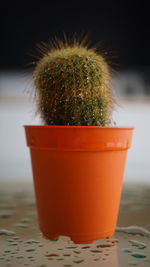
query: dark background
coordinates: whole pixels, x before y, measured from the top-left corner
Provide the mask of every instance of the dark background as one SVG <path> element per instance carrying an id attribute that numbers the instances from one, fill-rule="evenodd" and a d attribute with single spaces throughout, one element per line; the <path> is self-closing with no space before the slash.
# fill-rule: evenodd
<path id="1" fill-rule="evenodd" d="M 143 2 L 131 1 L 129 3 L 121 0 L 119 5 L 116 1 L 98 1 L 83 2 L 81 1 L 43 1 L 29 2 L 21 1 L 18 3 L 4 1 L 1 7 L 1 24 L 2 28 L 1 35 L 1 50 L 0 70 L 19 69 L 24 69 L 27 63 L 33 60 L 29 53 L 35 49 L 36 42 L 42 41 L 47 41 L 55 35 L 61 38 L 64 30 L 69 37 L 75 32 L 79 34 L 83 32 L 91 32 L 93 44 L 104 39 L 105 43 L 105 48 L 113 51 L 113 54 L 118 57 L 114 61 L 119 64 L 119 69 L 134 68 L 144 68 L 149 67 L 150 63 L 150 32 L 149 5 Z"/>

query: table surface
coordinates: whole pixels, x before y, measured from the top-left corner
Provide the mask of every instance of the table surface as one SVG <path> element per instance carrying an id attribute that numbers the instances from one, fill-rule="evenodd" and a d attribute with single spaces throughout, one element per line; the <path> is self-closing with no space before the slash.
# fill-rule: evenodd
<path id="1" fill-rule="evenodd" d="M 20 266 L 37 266 L 41 267 L 48 266 L 57 267 L 62 266 L 66 267 L 73 266 L 93 267 L 100 266 L 107 267 L 146 266 L 150 266 L 150 186 L 146 185 L 124 184 L 123 189 L 121 203 L 116 231 L 114 237 L 109 239 L 104 239 L 95 241 L 91 244 L 74 244 L 67 236 L 61 236 L 55 241 L 51 241 L 43 237 L 39 230 L 36 211 L 33 188 L 33 184 L 20 182 L 1 182 L 0 187 L 0 266 Z"/>

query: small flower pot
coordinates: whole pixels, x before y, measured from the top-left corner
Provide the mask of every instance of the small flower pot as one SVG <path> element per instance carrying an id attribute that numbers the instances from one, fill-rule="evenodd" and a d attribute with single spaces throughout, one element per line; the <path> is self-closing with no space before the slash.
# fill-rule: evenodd
<path id="1" fill-rule="evenodd" d="M 44 236 L 52 240 L 61 235 L 69 236 L 75 243 L 90 243 L 95 240 L 113 236 L 117 221 L 122 185 L 125 164 L 127 151 L 131 144 L 131 140 L 133 131 L 133 127 L 110 127 L 88 126 L 25 126 L 27 144 L 30 148 L 33 174 L 38 215 L 40 228 Z"/>

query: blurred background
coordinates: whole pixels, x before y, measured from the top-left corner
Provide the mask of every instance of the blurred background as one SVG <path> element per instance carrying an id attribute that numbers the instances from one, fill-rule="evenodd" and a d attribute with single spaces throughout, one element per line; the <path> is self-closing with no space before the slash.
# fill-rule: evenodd
<path id="1" fill-rule="evenodd" d="M 34 60 L 30 54 L 35 50 L 36 43 L 40 41 L 48 41 L 55 35 L 61 38 L 64 31 L 69 37 L 75 32 L 80 35 L 83 32 L 91 32 L 92 45 L 100 41 L 104 41 L 103 47 L 107 51 L 112 51 L 115 57 L 112 61 L 116 64 L 112 65 L 115 71 L 113 78 L 113 89 L 117 97 L 118 105 L 114 113 L 114 119 L 116 122 L 117 126 L 135 126 L 132 149 L 129 150 L 124 182 L 150 183 L 150 93 L 150 40 L 149 31 L 150 25 L 148 4 L 137 2 L 134 6 L 126 1 L 121 1 L 120 5 L 113 1 L 94 1 L 90 2 L 74 1 L 36 1 L 36 4 L 32 2 L 28 3 L 24 1 L 20 2 L 20 5 L 13 2 L 7 3 L 6 1 L 1 4 L 1 36 L 0 83 L 0 180 L 31 180 L 32 178 L 29 151 L 26 145 L 24 130 L 22 125 L 29 124 L 40 124 L 39 116 L 35 116 L 35 108 L 30 93 L 33 87 L 32 76 L 32 70 L 27 64 Z"/>

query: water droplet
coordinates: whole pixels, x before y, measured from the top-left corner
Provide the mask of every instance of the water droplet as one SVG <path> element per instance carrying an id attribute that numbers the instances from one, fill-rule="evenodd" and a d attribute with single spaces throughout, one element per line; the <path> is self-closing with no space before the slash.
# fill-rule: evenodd
<path id="1" fill-rule="evenodd" d="M 48 257 L 59 256 L 59 254 L 53 253 L 45 255 Z"/>
<path id="2" fill-rule="evenodd" d="M 134 246 L 138 248 L 139 249 L 143 249 L 147 247 L 145 243 L 140 242 L 136 240 L 129 240 L 127 241 L 133 245 L 131 246 Z"/>
<path id="3" fill-rule="evenodd" d="M 19 221 L 22 223 L 27 223 L 33 221 L 29 218 L 23 218 Z"/>
<path id="4" fill-rule="evenodd" d="M 150 231 L 149 231 L 146 229 L 142 227 L 136 226 L 130 226 L 126 227 L 118 227 L 116 228 L 116 232 L 121 232 L 134 235 L 138 235 L 137 234 L 142 236 L 149 237 L 150 237 Z"/>
<path id="5" fill-rule="evenodd" d="M 102 250 L 98 250 L 94 249 L 95 250 L 90 250 L 91 252 L 96 253 L 102 253 L 103 251 Z"/>
<path id="6" fill-rule="evenodd" d="M 17 246 L 19 244 L 17 243 L 10 243 L 9 246 Z"/>
<path id="7" fill-rule="evenodd" d="M 33 239 L 29 240 L 28 240 L 23 243 L 29 244 L 40 243 L 39 241 L 35 240 L 31 240 Z"/>
<path id="8" fill-rule="evenodd" d="M 96 258 L 92 260 L 97 261 L 100 260 L 98 259 L 100 258 Z"/>
<path id="9" fill-rule="evenodd" d="M 0 211 L 0 218 L 2 219 L 6 219 L 12 217 L 14 214 L 15 216 L 15 213 L 9 210 L 4 210 Z"/>
<path id="10" fill-rule="evenodd" d="M 135 253 L 131 254 L 133 257 L 138 258 L 145 258 L 147 256 L 144 254 L 138 253 Z"/>
<path id="11" fill-rule="evenodd" d="M 132 250 L 127 248 L 126 249 L 122 249 L 123 252 L 127 254 L 132 252 Z"/>
<path id="12" fill-rule="evenodd" d="M 4 229 L 0 229 L 0 235 L 3 236 L 14 236 L 15 234 L 15 232 Z"/>
<path id="13" fill-rule="evenodd" d="M 19 240 L 20 238 L 21 237 L 16 237 L 18 236 L 12 238 L 15 240 Z"/>
<path id="14" fill-rule="evenodd" d="M 15 227 L 22 228 L 28 228 L 30 226 L 27 224 L 22 224 L 24 223 L 20 224 L 22 223 L 18 223 L 14 225 Z"/>
<path id="15" fill-rule="evenodd" d="M 120 241 L 118 239 L 112 238 L 114 239 L 109 238 L 109 239 L 105 241 L 107 242 L 118 243 Z"/>
<path id="16" fill-rule="evenodd" d="M 73 252 L 77 254 L 80 254 L 82 252 L 78 250 L 74 250 Z"/>
<path id="17" fill-rule="evenodd" d="M 109 243 L 105 244 L 99 244 L 95 246 L 98 248 L 104 248 L 113 247 L 114 245 L 114 243 Z"/>
<path id="18" fill-rule="evenodd" d="M 74 249 L 78 247 L 76 246 L 69 246 L 65 248 L 69 249 Z"/>
<path id="19" fill-rule="evenodd" d="M 63 256 L 70 256 L 72 255 L 65 253 L 67 254 L 63 254 Z"/>
<path id="20" fill-rule="evenodd" d="M 79 260 L 74 260 L 73 262 L 78 264 L 79 263 L 83 262 L 85 260 L 83 259 Z"/>
<path id="21" fill-rule="evenodd" d="M 33 248 L 29 248 L 31 249 L 26 249 L 26 252 L 31 252 L 36 250 Z"/>

